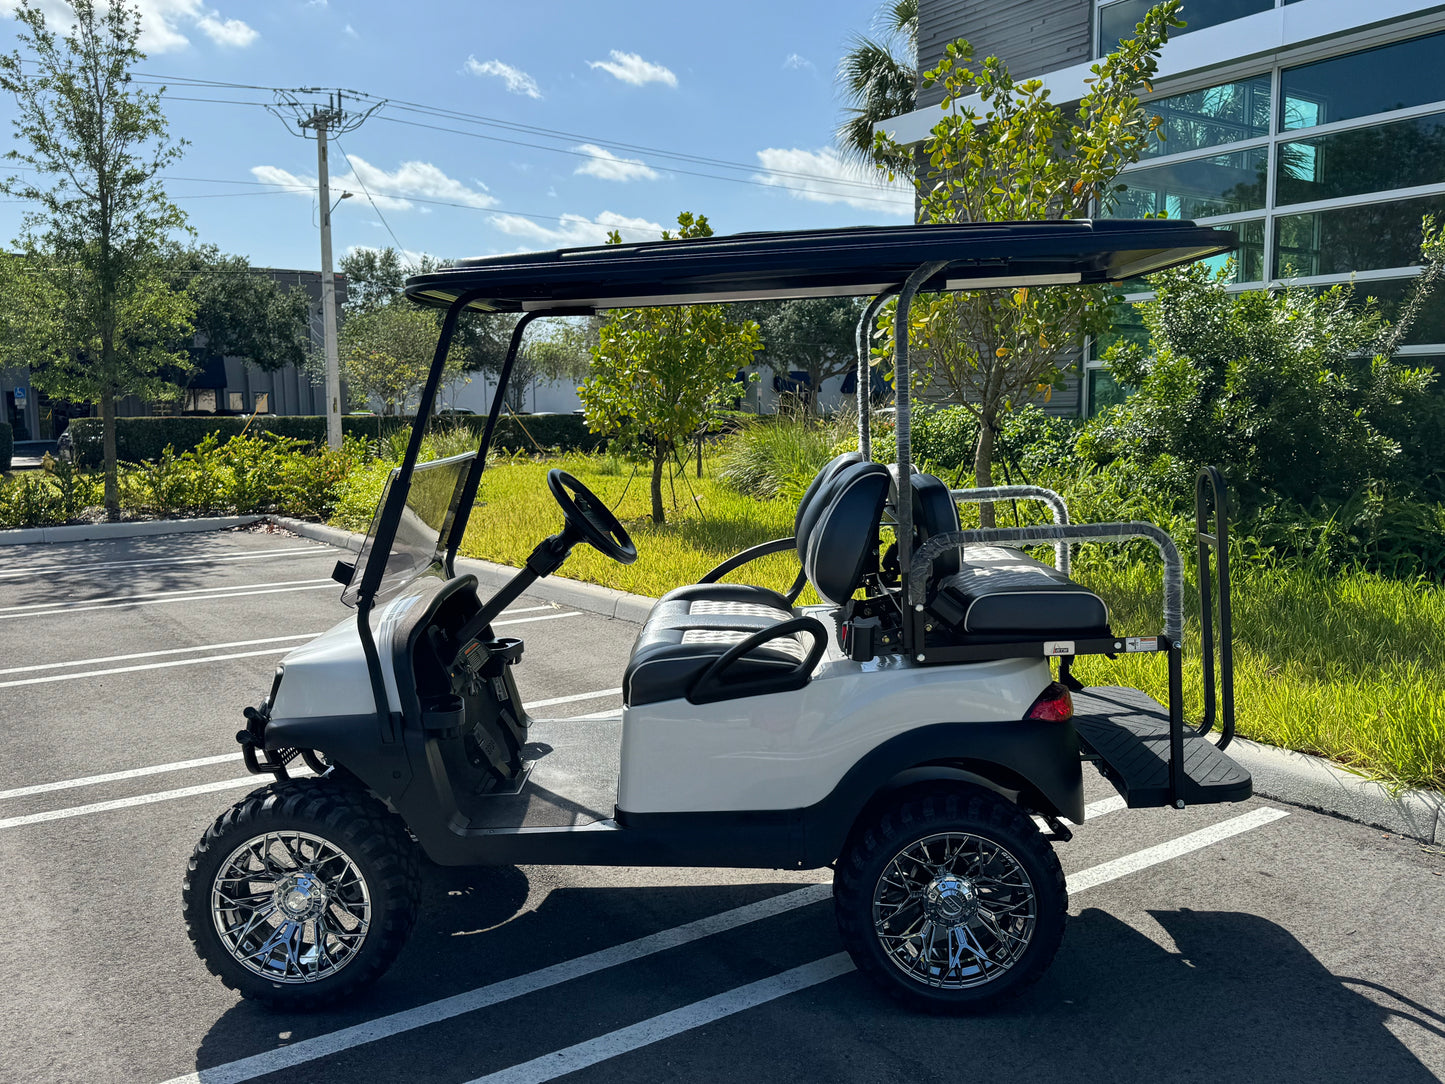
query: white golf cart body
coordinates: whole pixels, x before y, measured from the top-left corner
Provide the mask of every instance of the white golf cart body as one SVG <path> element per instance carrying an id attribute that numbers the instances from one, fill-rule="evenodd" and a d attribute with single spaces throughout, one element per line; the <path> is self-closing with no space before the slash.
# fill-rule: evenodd
<path id="1" fill-rule="evenodd" d="M 900 500 L 898 479 L 924 480 L 910 466 L 907 336 L 897 355 L 897 461 L 890 473 L 870 460 L 867 333 L 882 301 L 897 295 L 900 322 L 915 292 L 1116 281 L 1232 248 L 1233 234 L 1183 223 L 1084 221 L 812 231 L 574 250 L 476 260 L 408 282 L 410 298 L 449 309 L 407 454 L 389 484 L 357 563 L 337 567 L 354 615 L 283 659 L 269 696 L 240 736 L 249 767 L 284 778 L 294 758 L 353 777 L 400 815 L 431 858 L 444 864 L 577 863 L 815 867 L 833 863 L 861 814 L 884 795 L 920 782 L 951 779 L 983 784 L 1064 831 L 1058 819 L 1084 820 L 1081 758 L 1096 762 L 1134 806 L 1241 800 L 1250 794 L 1250 778 L 1202 736 L 1213 720 L 1213 640 L 1209 637 L 1206 727 L 1185 727 L 1179 695 L 1182 571 L 1172 540 L 1148 524 L 1070 525 L 1057 495 L 1022 488 L 948 494 L 953 522 L 919 522 L 919 494 Z M 483 602 L 472 577 L 452 573 L 517 348 L 530 319 L 643 305 L 876 294 L 859 326 L 860 452 L 836 471 L 870 493 L 868 509 L 820 476 L 818 524 L 806 544 L 800 509 L 799 561 L 826 604 L 792 609 L 803 575 L 781 605 L 707 601 L 722 584 L 695 585 L 675 620 L 654 609 L 625 678 L 622 717 L 544 726 L 528 716 L 511 675 L 522 643 L 492 635 L 490 622 L 537 577 L 554 571 L 581 536 L 565 532 L 542 543 L 514 581 Z M 1118 637 L 1097 618 L 1075 628 L 977 636 L 950 609 L 936 569 L 973 546 L 1055 545 L 1059 567 L 1045 587 L 1094 598 L 1066 578 L 1070 542 L 1143 537 L 1155 542 L 1167 567 L 1163 626 L 1146 637 Z M 463 311 L 522 312 L 478 453 L 419 466 L 418 452 L 452 334 Z M 1128 651 L 1164 653 L 1175 692 L 1167 708 L 1132 690 L 1099 689 L 1077 695 L 1075 718 L 1034 717 L 1030 709 L 1054 686 L 1053 657 Z M 1055 526 L 960 533 L 953 502 L 1018 496 L 1044 498 L 1055 506 Z M 998 549 L 1026 581 L 1006 605 L 1016 610 L 1041 566 L 1015 549 Z M 834 530 L 859 573 L 828 586 Z M 721 565 L 708 582 L 762 554 L 794 547 L 786 538 Z M 897 538 L 896 573 L 884 575 L 879 529 Z M 1223 743 L 1233 731 L 1226 653 Z M 852 598 L 856 590 L 874 599 L 874 611 Z"/>

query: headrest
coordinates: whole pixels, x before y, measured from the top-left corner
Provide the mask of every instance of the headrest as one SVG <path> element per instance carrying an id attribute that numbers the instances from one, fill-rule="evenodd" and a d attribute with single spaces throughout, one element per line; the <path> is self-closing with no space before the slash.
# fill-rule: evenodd
<path id="1" fill-rule="evenodd" d="M 805 548 L 800 534 L 800 552 L 807 577 L 821 596 L 837 605 L 845 603 L 858 588 L 870 559 L 876 552 L 879 523 L 889 487 L 889 472 L 881 464 L 867 462 L 844 467 L 821 492 L 816 501 L 815 516 L 805 528 L 807 539 Z"/>
<path id="2" fill-rule="evenodd" d="M 861 452 L 854 451 L 841 454 L 832 459 L 819 470 L 805 492 L 799 503 L 795 519 L 795 536 L 798 535 L 805 515 L 827 482 L 840 470 L 847 466 L 861 461 Z"/>
<path id="3" fill-rule="evenodd" d="M 946 484 L 932 474 L 913 474 L 912 483 L 913 496 L 912 511 L 915 549 L 935 535 L 960 530 L 957 506 Z M 957 549 L 951 549 L 940 555 L 934 563 L 934 578 L 949 576 L 961 571 L 961 555 Z"/>

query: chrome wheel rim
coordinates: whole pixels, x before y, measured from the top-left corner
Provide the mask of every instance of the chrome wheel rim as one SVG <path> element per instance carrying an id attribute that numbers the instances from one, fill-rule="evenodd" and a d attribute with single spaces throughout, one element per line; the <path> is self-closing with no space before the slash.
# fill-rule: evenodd
<path id="1" fill-rule="evenodd" d="M 276 983 L 301 984 L 328 978 L 352 961 L 366 940 L 372 916 L 368 886 L 354 860 L 335 844 L 309 833 L 287 831 L 256 836 L 235 849 L 219 869 L 211 888 L 212 921 L 223 945 L 237 962 L 254 974 Z"/>
<path id="2" fill-rule="evenodd" d="M 1000 977 L 1018 962 L 1031 941 L 1037 921 L 1038 897 L 1025 869 L 1011 853 L 994 841 L 968 833 L 940 833 L 912 842 L 886 864 L 873 893 L 874 931 L 889 961 L 910 979 L 930 987 L 955 990 L 982 986 Z"/>

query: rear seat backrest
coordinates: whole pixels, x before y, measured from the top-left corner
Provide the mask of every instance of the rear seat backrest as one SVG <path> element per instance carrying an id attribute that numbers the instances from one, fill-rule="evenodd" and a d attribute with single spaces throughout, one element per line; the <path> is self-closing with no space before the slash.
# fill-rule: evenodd
<path id="1" fill-rule="evenodd" d="M 869 462 L 846 466 L 821 493 L 799 532 L 799 549 L 807 577 L 822 597 L 837 605 L 845 603 L 859 586 L 868 560 L 876 549 L 879 523 L 889 487 L 889 473 L 883 465 Z"/>
<path id="2" fill-rule="evenodd" d="M 957 506 L 947 485 L 933 475 L 920 473 L 913 476 L 913 520 L 916 549 L 935 535 L 958 531 L 960 524 Z M 938 578 L 954 575 L 961 570 L 961 556 L 958 549 L 949 549 L 938 555 L 933 564 L 933 577 Z"/>
<path id="3" fill-rule="evenodd" d="M 799 534 L 805 516 L 820 494 L 839 471 L 850 465 L 861 462 L 861 453 L 855 451 L 841 454 L 832 459 L 819 470 L 801 498 L 795 517 L 795 537 Z M 801 544 L 798 551 L 802 552 Z"/>

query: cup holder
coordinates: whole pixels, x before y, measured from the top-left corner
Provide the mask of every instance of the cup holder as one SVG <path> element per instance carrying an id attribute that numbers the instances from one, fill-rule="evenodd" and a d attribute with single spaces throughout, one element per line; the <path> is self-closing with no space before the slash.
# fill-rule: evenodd
<path id="1" fill-rule="evenodd" d="M 466 709 L 462 697 L 455 695 L 446 695 L 428 699 L 423 706 L 422 716 L 423 728 L 429 732 L 436 732 L 444 736 L 458 736 L 465 722 Z"/>

